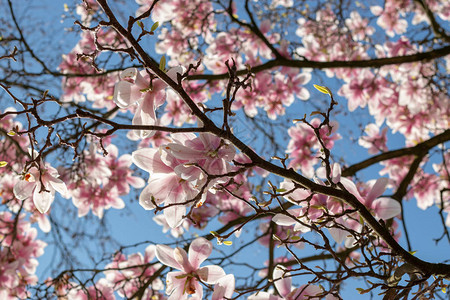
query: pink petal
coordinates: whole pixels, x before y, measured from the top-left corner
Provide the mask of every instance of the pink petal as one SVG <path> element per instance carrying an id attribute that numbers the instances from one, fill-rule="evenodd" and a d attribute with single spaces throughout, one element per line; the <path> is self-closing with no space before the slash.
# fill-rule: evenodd
<path id="1" fill-rule="evenodd" d="M 297 288 L 295 293 L 292 297 L 292 299 L 314 299 L 312 296 L 314 296 L 322 293 L 323 291 L 319 286 L 313 285 L 308 285 L 305 289 L 305 285 L 303 285 L 298 288 Z M 308 296 L 310 296 L 312 297 L 306 297 Z"/>
<path id="2" fill-rule="evenodd" d="M 166 265 L 175 269 L 181 270 L 181 267 L 177 261 L 174 257 L 174 249 L 166 245 L 156 245 L 156 249 L 155 253 L 157 258 L 162 264 Z"/>
<path id="3" fill-rule="evenodd" d="M 186 207 L 183 205 L 173 205 L 175 206 L 166 207 L 164 210 L 164 215 L 166 220 L 168 224 L 171 228 L 175 228 L 181 225 L 183 221 L 183 217 L 185 216 L 186 212 Z"/>
<path id="4" fill-rule="evenodd" d="M 219 279 L 214 287 L 214 291 L 211 300 L 222 300 L 225 298 L 223 297 L 231 298 L 233 293 L 234 293 L 235 283 L 235 279 L 233 274 L 229 274 Z"/>
<path id="5" fill-rule="evenodd" d="M 184 292 L 184 286 L 186 281 L 186 277 L 182 278 L 176 278 L 179 277 L 183 277 L 183 275 L 187 275 L 183 272 L 179 271 L 180 272 L 170 272 L 167 274 L 166 281 L 167 286 L 166 287 L 166 294 L 171 295 L 168 299 L 179 300 L 183 299 L 187 299 L 187 295 Z"/>
<path id="6" fill-rule="evenodd" d="M 159 150 L 158 149 L 148 148 L 144 148 L 134 151 L 132 154 L 132 160 L 135 165 L 144 170 L 150 173 L 169 173 L 173 170 L 161 161 Z"/>
<path id="7" fill-rule="evenodd" d="M 51 225 L 47 216 L 43 214 L 40 214 L 38 218 L 38 225 L 41 230 L 46 233 L 50 232 L 51 228 Z"/>
<path id="8" fill-rule="evenodd" d="M 149 262 L 153 260 L 155 258 L 156 252 L 156 246 L 154 245 L 150 245 L 146 247 L 145 252 L 145 259 L 144 257 L 145 262 Z"/>
<path id="9" fill-rule="evenodd" d="M 334 228 L 328 228 L 328 230 L 330 234 L 337 244 L 340 244 L 345 239 L 348 234 L 347 232 L 341 229 L 332 227 Z"/>
<path id="10" fill-rule="evenodd" d="M 285 272 L 286 268 L 282 266 L 278 265 L 274 268 L 273 275 L 273 277 L 276 289 L 280 294 L 282 297 L 286 298 L 287 295 L 291 292 L 292 284 L 292 279 L 289 272 Z"/>
<path id="11" fill-rule="evenodd" d="M 152 190 L 153 186 L 149 184 L 144 189 L 141 193 L 139 199 L 139 204 L 146 210 L 152 210 L 156 207 L 155 202 L 157 206 L 159 204 L 163 201 L 155 198 Z"/>
<path id="12" fill-rule="evenodd" d="M 145 186 L 145 182 L 142 178 L 134 176 L 128 176 L 127 179 L 127 183 L 129 184 L 136 189 L 139 189 L 144 187 Z"/>
<path id="13" fill-rule="evenodd" d="M 308 90 L 306 88 L 302 87 L 301 87 L 296 94 L 297 97 L 302 100 L 308 100 L 310 98 L 310 94 Z"/>
<path id="14" fill-rule="evenodd" d="M 338 163 L 334 163 L 333 165 L 332 172 L 332 179 L 333 183 L 338 184 L 336 183 L 340 182 L 341 176 L 341 168 L 339 164 Z"/>
<path id="15" fill-rule="evenodd" d="M 121 198 L 117 197 L 115 197 L 110 200 L 115 200 L 111 202 L 110 203 L 111 207 L 117 209 L 123 209 L 125 207 L 125 203 L 124 202 Z"/>
<path id="16" fill-rule="evenodd" d="M 202 281 L 203 281 L 208 284 L 215 284 L 218 280 L 226 275 L 225 271 L 220 267 L 216 265 L 209 265 L 198 269 L 197 273 Z"/>
<path id="17" fill-rule="evenodd" d="M 377 198 L 383 194 L 389 181 L 389 179 L 384 177 L 385 178 L 381 177 L 383 178 L 380 178 L 376 181 L 368 195 L 366 197 L 366 201 L 368 201 L 370 203 Z"/>
<path id="18" fill-rule="evenodd" d="M 133 79 L 133 81 L 138 73 L 138 72 L 137 68 L 128 68 L 126 69 L 120 73 L 120 79 Z"/>
<path id="19" fill-rule="evenodd" d="M 372 206 L 378 218 L 385 220 L 388 219 L 392 218 L 400 214 L 401 212 L 401 206 L 399 202 L 393 199 L 389 198 L 386 198 L 382 197 L 384 198 L 379 198 L 374 201 Z"/>
<path id="20" fill-rule="evenodd" d="M 188 299 L 191 300 L 203 300 L 203 287 L 200 283 L 200 282 L 196 280 L 192 283 L 194 283 L 195 293 Z"/>
<path id="21" fill-rule="evenodd" d="M 177 261 L 180 266 L 182 271 L 186 273 L 189 273 L 193 271 L 193 269 L 190 263 L 186 252 L 184 249 L 178 247 L 176 248 L 175 248 L 173 252 L 175 260 Z"/>
<path id="22" fill-rule="evenodd" d="M 352 181 L 345 177 L 341 177 L 340 181 L 344 186 L 347 190 L 349 192 L 355 196 L 360 202 L 364 202 L 356 186 Z"/>
<path id="23" fill-rule="evenodd" d="M 201 151 L 175 143 L 169 143 L 166 147 L 174 157 L 184 160 L 194 160 L 201 159 L 205 156 L 203 151 Z"/>
<path id="24" fill-rule="evenodd" d="M 166 74 L 167 75 L 175 82 L 178 83 L 178 78 L 177 80 L 178 75 L 176 74 L 178 74 L 182 75 L 185 71 L 185 68 L 181 66 L 176 66 L 178 67 L 174 67 L 168 70 Z"/>
<path id="25" fill-rule="evenodd" d="M 147 95 L 143 101 L 141 101 L 136 111 L 132 121 L 132 125 L 155 125 L 157 121 L 156 119 L 153 98 L 153 93 L 147 93 Z M 140 138 L 144 138 L 152 136 L 155 134 L 155 130 L 135 130 L 135 132 Z"/>
<path id="26" fill-rule="evenodd" d="M 201 263 L 207 259 L 210 255 L 212 251 L 212 243 L 204 238 L 200 237 L 199 237 L 192 242 L 189 248 L 189 260 L 191 264 L 194 269 L 198 269 Z"/>

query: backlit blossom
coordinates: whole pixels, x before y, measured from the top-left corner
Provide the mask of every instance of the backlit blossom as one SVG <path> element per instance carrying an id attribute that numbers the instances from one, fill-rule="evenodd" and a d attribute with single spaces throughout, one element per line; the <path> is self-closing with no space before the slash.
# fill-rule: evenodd
<path id="1" fill-rule="evenodd" d="M 120 75 L 121 80 L 115 85 L 113 100 L 121 108 L 126 108 L 133 104 L 138 104 L 132 122 L 133 125 L 156 125 L 157 121 L 155 112 L 156 108 L 162 105 L 165 100 L 165 92 L 164 90 L 167 86 L 167 84 L 157 77 L 151 80 L 149 74 L 144 70 L 139 72 L 136 68 L 130 68 L 123 71 Z M 166 73 L 173 81 L 177 82 L 177 74 L 183 74 L 184 70 L 180 65 L 180 67 L 172 68 Z M 156 132 L 147 130 L 136 130 L 137 135 L 142 138 L 144 138 L 152 135 Z"/>
<path id="2" fill-rule="evenodd" d="M 194 240 L 190 245 L 188 253 L 183 249 L 178 247 L 174 249 L 165 245 L 156 245 L 156 256 L 160 262 L 179 271 L 169 272 L 166 278 L 166 293 L 170 295 L 169 300 L 180 300 L 187 299 L 190 295 L 192 300 L 203 300 L 203 288 L 199 281 L 209 284 L 216 284 L 219 279 L 226 275 L 224 271 L 221 267 L 215 265 L 211 265 L 200 267 L 201 263 L 209 257 L 212 251 L 212 242 L 200 237 Z"/>
<path id="3" fill-rule="evenodd" d="M 20 181 L 14 186 L 14 194 L 19 200 L 23 200 L 33 195 L 33 201 L 37 209 L 42 213 L 44 213 L 48 211 L 55 197 L 55 191 L 58 191 L 63 197 L 67 197 L 68 192 L 65 184 L 59 177 L 58 171 L 48 164 L 41 164 L 40 169 L 34 166 L 28 169 L 27 173 L 22 176 Z"/>

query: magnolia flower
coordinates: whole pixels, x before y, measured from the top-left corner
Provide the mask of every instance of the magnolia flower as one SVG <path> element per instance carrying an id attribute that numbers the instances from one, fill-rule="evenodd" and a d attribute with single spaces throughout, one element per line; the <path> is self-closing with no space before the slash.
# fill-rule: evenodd
<path id="1" fill-rule="evenodd" d="M 67 198 L 68 191 L 65 184 L 59 177 L 57 170 L 48 164 L 41 164 L 40 169 L 32 166 L 28 171 L 14 187 L 14 195 L 20 200 L 24 200 L 32 195 L 33 195 L 33 201 L 37 209 L 42 213 L 46 213 L 49 209 L 55 197 L 55 191 L 58 191 L 63 197 Z"/>
<path id="2" fill-rule="evenodd" d="M 363 197 L 358 190 L 358 189 L 354 182 L 345 177 L 341 177 L 341 169 L 339 164 L 335 163 L 332 167 L 331 181 L 332 180 L 334 184 L 339 182 L 362 203 L 370 210 L 374 212 L 377 218 L 386 220 L 395 217 L 401 213 L 401 207 L 398 201 L 385 197 L 380 197 L 384 192 L 389 180 L 386 178 L 379 178 L 372 186 L 369 192 Z M 317 175 L 322 178 L 326 177 L 325 174 L 325 168 L 319 168 L 317 171 Z M 320 180 L 316 180 L 321 184 L 323 184 Z"/>
<path id="3" fill-rule="evenodd" d="M 150 178 L 147 185 L 141 193 L 139 198 L 139 202 L 142 207 L 147 210 L 151 210 L 155 209 L 157 205 L 164 204 L 169 206 L 165 208 L 163 212 L 168 225 L 172 228 L 176 228 L 182 223 L 184 214 L 186 216 L 186 207 L 183 203 L 188 199 L 192 199 L 196 194 L 193 182 L 181 178 L 175 171 L 181 163 L 169 153 L 163 150 L 148 148 L 144 148 L 133 152 L 132 157 L 133 162 L 140 168 L 150 173 Z M 193 166 L 189 166 L 192 172 L 192 177 L 199 178 L 201 170 Z M 183 169 L 185 175 L 191 172 Z"/>
<path id="4" fill-rule="evenodd" d="M 374 212 L 377 218 L 385 220 L 393 218 L 401 213 L 401 206 L 399 202 L 393 199 L 385 197 L 380 197 L 384 192 L 388 183 L 388 178 L 380 178 L 375 182 L 366 196 L 364 197 L 361 196 L 356 186 L 353 182 L 348 179 L 343 177 L 341 178 L 341 182 L 347 190 L 351 193 L 362 203 L 370 210 Z"/>
<path id="5" fill-rule="evenodd" d="M 166 294 L 170 295 L 168 300 L 177 300 L 188 299 L 188 296 L 191 295 L 191 300 L 201 300 L 203 296 L 203 289 L 199 281 L 209 284 L 216 284 L 218 280 L 225 276 L 224 270 L 220 267 L 215 265 L 211 265 L 200 267 L 200 264 L 212 253 L 212 242 L 200 237 L 196 239 L 191 243 L 188 254 L 184 249 L 178 247 L 174 249 L 165 245 L 156 245 L 156 257 L 162 263 L 179 271 L 168 273 L 166 279 Z M 225 288 L 224 294 L 229 295 L 228 288 Z"/>
<path id="6" fill-rule="evenodd" d="M 133 104 L 137 103 L 137 108 L 132 123 L 134 125 L 156 125 L 157 123 L 155 109 L 164 103 L 165 99 L 165 94 L 164 90 L 168 85 L 160 79 L 156 78 L 151 81 L 147 72 L 144 70 L 140 72 L 135 68 L 130 68 L 123 71 L 120 75 L 120 80 L 115 86 L 114 94 L 113 98 L 115 103 L 121 108 L 126 108 Z M 172 68 L 166 73 L 173 81 L 177 82 L 177 74 L 184 74 L 184 68 L 180 66 L 178 67 Z M 155 132 L 147 130 L 137 130 L 136 133 L 141 138 L 152 136 Z"/>

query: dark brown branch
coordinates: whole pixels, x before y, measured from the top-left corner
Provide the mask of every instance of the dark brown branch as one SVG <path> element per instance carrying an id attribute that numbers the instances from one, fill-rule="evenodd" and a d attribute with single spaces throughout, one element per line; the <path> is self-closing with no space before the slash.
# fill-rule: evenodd
<path id="1" fill-rule="evenodd" d="M 382 153 L 378 155 L 372 157 L 359 163 L 353 165 L 343 170 L 342 173 L 343 176 L 351 176 L 355 174 L 359 171 L 382 161 L 385 161 L 393 158 L 410 155 L 416 155 L 425 151 L 427 152 L 434 147 L 450 140 L 450 130 L 448 129 L 442 133 L 435 136 L 413 147 L 394 150 Z"/>
<path id="2" fill-rule="evenodd" d="M 366 60 L 348 61 L 334 61 L 326 62 L 303 60 L 292 60 L 283 58 L 272 60 L 260 65 L 251 68 L 250 72 L 255 73 L 281 66 L 295 68 L 311 68 L 318 69 L 341 68 L 378 68 L 389 65 L 396 65 L 415 62 L 433 60 L 450 54 L 450 46 L 431 50 L 427 52 L 422 52 L 414 54 L 408 55 L 385 58 L 379 58 Z M 186 78 L 189 80 L 219 80 L 228 78 L 229 74 L 227 72 L 222 74 L 205 74 L 191 75 Z M 237 71 L 237 75 L 243 75 L 249 71 L 246 69 Z"/>

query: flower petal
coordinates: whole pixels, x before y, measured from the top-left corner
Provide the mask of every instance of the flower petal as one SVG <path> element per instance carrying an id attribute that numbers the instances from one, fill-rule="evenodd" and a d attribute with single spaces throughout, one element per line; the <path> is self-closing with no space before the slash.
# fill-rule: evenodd
<path id="1" fill-rule="evenodd" d="M 62 197 L 67 198 L 69 197 L 69 194 L 66 186 L 64 182 L 58 178 L 52 177 L 54 176 L 50 176 L 47 179 L 51 187 L 52 187 L 61 194 Z"/>
<path id="2" fill-rule="evenodd" d="M 383 198 L 379 198 L 374 201 L 372 206 L 378 218 L 379 218 L 384 220 L 392 218 L 400 214 L 401 212 L 401 206 L 399 202 L 393 199 L 389 198 L 381 197 Z"/>
<path id="3" fill-rule="evenodd" d="M 186 273 L 189 273 L 193 271 L 193 269 L 189 261 L 188 256 L 185 250 L 181 248 L 178 247 L 173 250 L 175 260 L 177 261 L 180 266 L 182 271 Z"/>
<path id="4" fill-rule="evenodd" d="M 156 204 L 156 199 L 154 198 L 153 193 L 151 189 L 151 185 L 147 185 L 141 193 L 139 199 L 139 204 L 146 210 L 152 210 L 156 207 L 155 202 Z"/>
<path id="5" fill-rule="evenodd" d="M 366 197 L 366 201 L 368 201 L 370 203 L 377 198 L 383 194 L 389 181 L 389 179 L 384 177 L 385 178 L 380 178 L 376 181 L 368 195 Z"/>
<path id="6" fill-rule="evenodd" d="M 14 187 L 13 190 L 15 197 L 19 199 L 20 200 L 24 200 L 30 196 L 31 196 L 32 193 L 34 188 L 35 188 L 36 184 L 35 182 L 29 182 L 25 180 L 21 180 L 17 182 Z"/>
<path id="7" fill-rule="evenodd" d="M 277 265 L 274 269 L 273 274 L 273 278 L 275 286 L 280 295 L 285 298 L 291 292 L 292 284 L 292 279 L 289 272 L 286 272 L 286 268 L 280 265 Z"/>
<path id="8" fill-rule="evenodd" d="M 200 237 L 199 237 L 192 242 L 189 248 L 189 260 L 191 264 L 194 269 L 198 269 L 201 263 L 209 257 L 212 251 L 212 243 L 204 238 Z"/>
<path id="9" fill-rule="evenodd" d="M 162 162 L 158 149 L 148 148 L 145 148 L 134 151 L 132 154 L 132 162 L 140 168 L 150 173 L 169 173 L 173 170 Z"/>
<path id="10" fill-rule="evenodd" d="M 296 222 L 292 217 L 284 215 L 285 214 L 276 214 L 272 219 L 272 221 L 278 225 L 283 226 L 289 226 L 295 224 Z"/>
<path id="11" fill-rule="evenodd" d="M 214 287 L 214 291 L 211 300 L 223 300 L 225 296 L 227 298 L 231 298 L 234 291 L 235 285 L 235 279 L 233 274 L 229 274 L 219 279 Z"/>
<path id="12" fill-rule="evenodd" d="M 330 234 L 337 244 L 341 244 L 344 239 L 345 239 L 348 234 L 347 232 L 341 229 L 332 227 L 334 228 L 328 228 L 328 230 Z"/>
<path id="13" fill-rule="evenodd" d="M 215 265 L 209 265 L 198 269 L 197 273 L 202 281 L 203 281 L 208 284 L 215 284 L 218 280 L 226 275 L 225 271 L 219 266 Z"/>
<path id="14" fill-rule="evenodd" d="M 135 88 L 134 84 L 131 83 L 126 81 L 119 81 L 115 86 L 114 92 L 113 99 L 117 106 L 121 108 L 125 108 L 136 102 L 141 96 L 141 92 L 137 89 Z"/>
<path id="15" fill-rule="evenodd" d="M 33 194 L 33 201 L 35 205 L 39 212 L 44 213 L 46 213 L 49 209 L 54 199 L 54 192 L 52 193 L 53 192 L 44 191 L 40 192 L 40 187 L 37 186 L 34 191 Z"/>
<path id="16" fill-rule="evenodd" d="M 183 221 L 183 217 L 185 216 L 186 212 L 186 207 L 183 205 L 173 205 L 175 206 L 166 207 L 164 210 L 164 215 L 168 224 L 171 228 L 175 228 L 181 225 Z M 167 201 L 165 203 L 169 204 Z"/>
<path id="17" fill-rule="evenodd" d="M 178 83 L 177 74 L 178 74 L 182 75 L 185 71 L 185 68 L 181 66 L 176 66 L 178 67 L 174 67 L 168 70 L 166 74 L 175 82 Z"/>
<path id="18" fill-rule="evenodd" d="M 179 270 L 181 270 L 181 267 L 177 261 L 174 257 L 174 249 L 166 245 L 156 245 L 156 249 L 155 253 L 158 260 L 163 264 Z"/>

